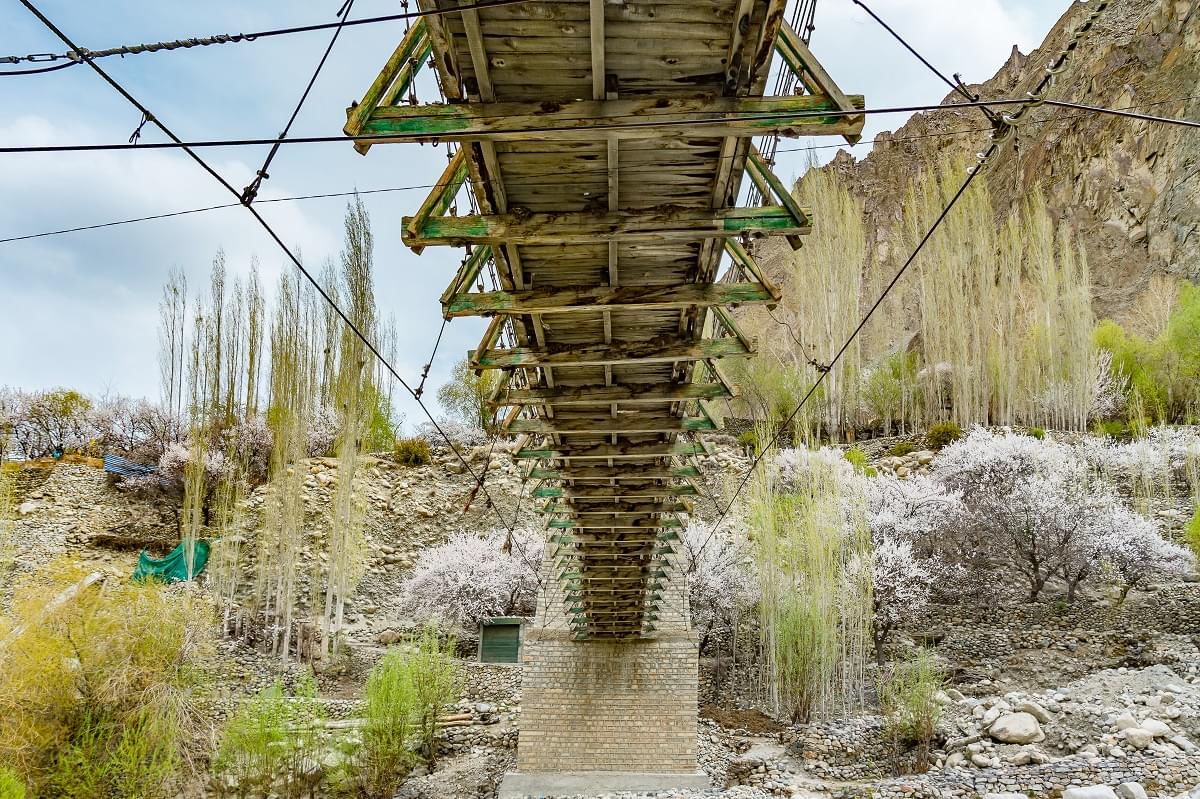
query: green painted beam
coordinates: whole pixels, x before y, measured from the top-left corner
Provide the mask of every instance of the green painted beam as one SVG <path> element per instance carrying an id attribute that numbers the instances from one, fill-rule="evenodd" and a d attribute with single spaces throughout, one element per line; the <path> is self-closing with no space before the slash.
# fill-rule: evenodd
<path id="1" fill-rule="evenodd" d="M 565 459 L 569 460 L 588 459 L 643 459 L 692 456 L 709 454 L 703 444 L 680 441 L 673 444 L 608 444 L 561 448 L 542 448 L 532 447 L 519 449 L 513 456 L 517 459 Z"/>
<path id="2" fill-rule="evenodd" d="M 660 206 L 652 209 L 547 213 L 517 213 L 428 218 L 414 235 L 408 230 L 413 217 L 403 217 L 403 243 L 410 248 L 441 245 L 494 244 L 555 245 L 593 243 L 598 240 L 665 242 L 691 242 L 705 238 L 729 238 L 744 235 L 805 235 L 811 232 L 811 225 L 799 225 L 787 207 L 726 208 L 714 210 L 673 206 Z"/>
<path id="3" fill-rule="evenodd" d="M 625 311 L 644 310 L 666 310 L 755 303 L 760 304 L 772 303 L 778 300 L 764 285 L 756 283 L 729 283 L 653 286 L 590 287 L 565 289 L 544 288 L 519 291 L 466 292 L 453 295 L 445 305 L 446 318 L 486 315 L 497 313 L 518 314 L 580 312 L 593 312 L 600 309 Z"/>
<path id="4" fill-rule="evenodd" d="M 556 348 L 518 347 L 503 349 L 471 350 L 468 356 L 471 367 L 478 369 L 523 368 L 567 366 L 641 365 L 695 361 L 731 357 L 751 357 L 756 351 L 737 337 L 706 339 L 691 341 L 677 337 L 664 337 L 650 341 L 606 344 L 595 344 Z"/>
<path id="5" fill-rule="evenodd" d="M 682 417 L 651 415 L 643 417 L 630 415 L 615 417 L 609 415 L 592 419 L 562 418 L 515 419 L 508 427 L 509 433 L 523 433 L 549 435 L 554 434 L 624 434 L 706 432 L 718 429 L 716 424 L 710 419 L 702 417 Z"/>
<path id="6" fill-rule="evenodd" d="M 359 134 L 372 143 L 458 141 L 591 141 L 625 137 L 641 139 L 684 135 L 709 138 L 750 137 L 773 134 L 790 137 L 830 135 L 853 135 L 862 131 L 863 121 L 832 113 L 840 110 L 831 98 L 816 95 L 773 97 L 667 97 L 660 95 L 651 97 L 563 102 L 509 102 L 377 107 L 368 117 Z M 860 109 L 865 99 L 856 97 Z"/>

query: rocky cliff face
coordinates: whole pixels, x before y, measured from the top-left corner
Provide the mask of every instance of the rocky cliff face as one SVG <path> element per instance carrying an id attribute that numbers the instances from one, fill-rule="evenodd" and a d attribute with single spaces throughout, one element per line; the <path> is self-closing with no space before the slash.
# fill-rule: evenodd
<path id="1" fill-rule="evenodd" d="M 1072 232 L 1088 253 L 1097 315 L 1121 317 L 1157 273 L 1200 281 L 1200 130 L 1044 106 L 1028 113 L 1015 138 L 990 162 L 986 174 L 999 217 L 1004 215 L 1030 191 L 1041 190 L 1053 216 Z M 1049 98 L 1179 118 L 1200 119 L 1200 3 L 1195 0 L 1115 0 L 1047 94 Z M 905 213 L 904 198 L 910 182 L 926 178 L 949 157 L 971 158 L 987 146 L 990 126 L 977 109 L 945 110 L 917 114 L 896 132 L 879 136 L 871 154 L 859 161 L 843 150 L 827 168 L 837 171 L 863 204 L 870 239 L 868 256 L 890 273 L 907 254 L 892 232 Z M 991 80 L 970 88 L 985 98 L 1020 98 L 1035 86 L 1092 6 L 1078 2 L 1067 11 L 1036 51 L 1027 55 L 1016 51 Z M 771 242 L 759 253 L 765 264 L 782 270 L 780 244 Z"/>

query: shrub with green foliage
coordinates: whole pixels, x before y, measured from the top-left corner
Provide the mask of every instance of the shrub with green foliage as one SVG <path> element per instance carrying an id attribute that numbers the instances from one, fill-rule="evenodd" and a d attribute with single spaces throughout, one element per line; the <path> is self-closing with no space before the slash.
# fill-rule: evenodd
<path id="1" fill-rule="evenodd" d="M 933 449 L 940 449 L 962 438 L 963 432 L 959 424 L 953 421 L 944 421 L 931 426 L 926 435 L 927 442 Z"/>
<path id="2" fill-rule="evenodd" d="M 1200 507 L 1198 507 L 1190 521 L 1185 528 L 1185 538 L 1188 545 L 1196 555 L 1200 563 Z"/>
<path id="3" fill-rule="evenodd" d="M 25 785 L 21 779 L 10 769 L 5 767 L 0 767 L 0 799 L 26 799 L 26 790 Z"/>
<path id="4" fill-rule="evenodd" d="M 277 682 L 242 704 L 226 726 L 213 763 L 215 773 L 229 782 L 239 799 L 277 795 L 297 798 L 309 792 L 320 775 L 314 768 L 319 759 L 322 742 L 320 727 L 323 715 L 317 696 L 315 681 L 310 673 L 299 681 L 291 697 L 286 695 L 281 684 Z"/>
<path id="5" fill-rule="evenodd" d="M 453 659 L 455 639 L 441 640 L 436 628 L 427 626 L 414 647 L 390 649 L 371 671 L 366 685 L 365 720 L 362 742 L 346 764 L 340 779 L 341 791 L 371 797 L 391 797 L 416 765 L 423 760 L 432 770 L 436 760 L 436 739 L 437 719 L 447 705 L 457 700 L 460 688 L 458 670 Z"/>
<path id="6" fill-rule="evenodd" d="M 432 452 L 428 442 L 423 437 L 399 438 L 395 443 L 394 455 L 397 462 L 404 465 L 417 466 L 428 464 L 432 459 Z"/>
<path id="7" fill-rule="evenodd" d="M 0 675 L 0 760 L 13 770 L 34 796 L 156 798 L 174 795 L 177 779 L 186 775 L 181 753 L 198 747 L 188 722 L 195 692 L 203 688 L 204 664 L 211 661 L 212 609 L 191 594 L 158 586 L 111 579 L 100 586 L 78 587 L 90 569 L 64 558 L 27 577 L 15 588 L 12 615 L 0 621 L 0 628 L 19 629 L 6 649 Z M 70 594 L 70 601 L 53 601 Z"/>
<path id="8" fill-rule="evenodd" d="M 907 750 L 916 748 L 916 770 L 925 771 L 929 764 L 929 755 L 937 724 L 940 719 L 942 707 L 934 698 L 944 685 L 944 676 L 931 653 L 922 649 L 909 661 L 895 663 L 880 676 L 877 686 L 877 694 L 882 714 L 886 720 L 885 733 L 892 744 L 897 771 L 900 765 L 900 755 Z"/>
<path id="9" fill-rule="evenodd" d="M 1140 426 L 1145 416 L 1153 423 L 1190 423 L 1200 417 L 1200 287 L 1186 282 L 1180 285 L 1176 301 L 1164 328 L 1152 339 L 1128 332 L 1113 320 L 1103 320 L 1093 332 L 1093 342 L 1099 348 L 1112 354 L 1112 367 L 1128 385 L 1130 415 Z"/>
<path id="10" fill-rule="evenodd" d="M 1027 433 L 1032 437 L 1039 440 L 1045 440 L 1046 432 L 1042 427 L 1030 427 Z"/>
<path id="11" fill-rule="evenodd" d="M 888 451 L 889 456 L 902 457 L 917 451 L 917 447 L 910 441 L 900 441 L 891 447 Z"/>
<path id="12" fill-rule="evenodd" d="M 738 444 L 747 450 L 752 451 L 756 451 L 758 447 L 758 436 L 756 430 L 750 429 L 742 432 L 737 438 Z"/>
<path id="13" fill-rule="evenodd" d="M 869 460 L 865 452 L 857 446 L 854 446 L 844 452 L 844 457 L 854 468 L 858 472 L 867 476 L 874 476 L 878 473 L 875 468 L 869 465 Z"/>

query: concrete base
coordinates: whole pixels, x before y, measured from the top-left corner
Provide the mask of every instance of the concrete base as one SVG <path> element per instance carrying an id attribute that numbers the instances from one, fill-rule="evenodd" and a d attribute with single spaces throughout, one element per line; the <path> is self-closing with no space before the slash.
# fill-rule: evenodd
<path id="1" fill-rule="evenodd" d="M 507 773 L 499 786 L 498 799 L 521 799 L 603 793 L 630 792 L 644 793 L 685 789 L 701 790 L 712 786 L 708 778 L 703 772 L 687 773 L 658 773 L 604 772 Z"/>

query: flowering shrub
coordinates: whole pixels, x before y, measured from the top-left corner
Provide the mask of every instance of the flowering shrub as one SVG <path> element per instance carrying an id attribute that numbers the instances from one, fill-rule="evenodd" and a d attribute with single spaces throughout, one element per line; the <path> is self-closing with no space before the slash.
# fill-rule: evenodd
<path id="1" fill-rule="evenodd" d="M 1187 575 L 1194 571 L 1196 564 L 1195 556 L 1190 550 L 1166 539 L 1155 522 L 1122 506 L 1112 507 L 1110 523 L 1098 537 L 1096 550 L 1100 562 L 1117 576 L 1122 585 L 1121 600 L 1132 589 L 1159 575 Z"/>
<path id="2" fill-rule="evenodd" d="M 422 551 L 411 576 L 402 589 L 401 603 L 415 618 L 471 628 L 487 617 L 511 615 L 532 615 L 535 609 L 542 544 L 541 536 L 530 530 L 514 531 L 509 551 L 505 552 L 506 535 L 504 530 L 494 530 L 486 534 L 467 532 L 454 533 L 445 544 Z"/>
<path id="3" fill-rule="evenodd" d="M 428 441 L 432 447 L 445 450 L 451 446 L 447 442 L 447 438 L 457 446 L 477 446 L 487 443 L 488 439 L 486 432 L 479 428 L 466 425 L 460 422 L 448 419 L 441 419 L 438 423 L 445 436 L 440 433 L 431 421 L 423 423 L 416 428 L 416 435 Z"/>
<path id="4" fill-rule="evenodd" d="M 686 569 L 692 625 L 699 631 L 701 652 L 711 637 L 730 633 L 738 616 L 753 606 L 758 599 L 758 589 L 755 575 L 750 564 L 750 554 L 745 547 L 726 537 L 713 534 L 709 525 L 693 518 L 683 538 L 681 552 L 681 567 Z"/>

